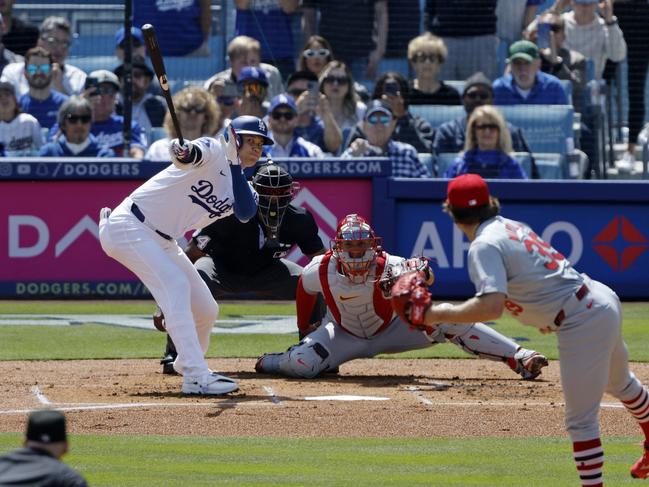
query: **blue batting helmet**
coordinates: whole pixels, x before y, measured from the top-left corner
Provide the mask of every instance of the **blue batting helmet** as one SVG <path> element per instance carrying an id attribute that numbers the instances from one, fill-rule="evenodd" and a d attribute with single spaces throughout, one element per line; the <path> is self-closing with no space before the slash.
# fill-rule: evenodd
<path id="1" fill-rule="evenodd" d="M 240 136 L 244 134 L 261 136 L 264 140 L 264 145 L 273 145 L 274 141 L 268 134 L 268 129 L 266 123 L 260 118 L 253 116 L 246 115 L 244 116 L 240 116 L 232 120 L 231 124 L 235 132 L 239 138 L 239 143 L 241 144 Z"/>

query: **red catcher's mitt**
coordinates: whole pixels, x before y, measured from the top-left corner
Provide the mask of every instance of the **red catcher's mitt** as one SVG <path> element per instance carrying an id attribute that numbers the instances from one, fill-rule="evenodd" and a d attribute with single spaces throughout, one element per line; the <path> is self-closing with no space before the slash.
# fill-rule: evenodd
<path id="1" fill-rule="evenodd" d="M 164 315 L 160 307 L 156 306 L 156 310 L 154 311 L 153 318 L 152 316 L 154 325 L 158 330 L 162 332 L 166 332 L 165 319 Z"/>
<path id="2" fill-rule="evenodd" d="M 392 308 L 402 320 L 414 327 L 419 328 L 427 328 L 424 322 L 425 313 L 432 301 L 432 297 L 427 288 L 425 272 L 420 271 L 403 274 L 392 287 L 390 296 Z"/>

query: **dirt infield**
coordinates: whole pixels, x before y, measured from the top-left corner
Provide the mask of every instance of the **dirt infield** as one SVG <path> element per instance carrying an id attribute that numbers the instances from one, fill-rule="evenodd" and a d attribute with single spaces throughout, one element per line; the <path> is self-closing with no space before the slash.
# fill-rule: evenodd
<path id="1" fill-rule="evenodd" d="M 280 379 L 256 374 L 252 359 L 210 359 L 210 367 L 240 380 L 241 390 L 222 398 L 185 397 L 180 394 L 181 377 L 163 376 L 155 360 L 32 361 L 0 362 L 1 389 L 0 432 L 23 432 L 27 410 L 48 406 L 66 410 L 71 433 L 224 436 L 326 436 L 385 437 L 484 436 L 517 437 L 564 436 L 562 393 L 558 377 L 558 362 L 552 362 L 538 381 L 521 380 L 503 364 L 480 360 L 357 360 L 342 366 L 339 374 L 313 380 Z M 602 432 L 606 435 L 639 435 L 639 429 L 631 417 L 613 398 L 605 396 L 601 413 Z M 632 369 L 641 380 L 649 382 L 649 364 L 633 364 Z"/>

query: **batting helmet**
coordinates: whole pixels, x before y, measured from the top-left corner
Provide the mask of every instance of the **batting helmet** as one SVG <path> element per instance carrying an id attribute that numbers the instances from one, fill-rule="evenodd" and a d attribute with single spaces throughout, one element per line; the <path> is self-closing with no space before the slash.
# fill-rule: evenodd
<path id="1" fill-rule="evenodd" d="M 290 174 L 280 166 L 273 163 L 268 163 L 258 167 L 251 183 L 259 196 L 258 213 L 260 219 L 270 234 L 270 238 L 277 238 L 279 233 L 279 229 L 286 210 L 293 196 L 296 186 Z"/>
<path id="2" fill-rule="evenodd" d="M 268 129 L 266 123 L 260 118 L 253 116 L 246 115 L 244 116 L 239 116 L 231 121 L 231 125 L 238 137 L 239 146 L 242 144 L 242 140 L 240 136 L 245 134 L 261 136 L 264 140 L 264 145 L 273 145 L 274 141 L 268 134 Z"/>

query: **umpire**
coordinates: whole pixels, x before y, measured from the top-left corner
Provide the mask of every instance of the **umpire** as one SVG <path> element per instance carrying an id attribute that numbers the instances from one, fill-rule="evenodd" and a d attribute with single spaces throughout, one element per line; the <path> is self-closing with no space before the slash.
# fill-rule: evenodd
<path id="1" fill-rule="evenodd" d="M 312 214 L 307 210 L 290 203 L 297 186 L 288 172 L 273 162 L 259 166 L 251 182 L 259 197 L 257 216 L 244 224 L 233 216 L 218 220 L 194 234 L 185 251 L 210 289 L 215 299 L 227 297 L 244 297 L 295 300 L 298 279 L 302 271 L 302 266 L 284 258 L 295 244 L 309 258 L 324 253 L 325 249 Z M 164 374 L 174 374 L 173 363 L 177 355 L 172 340 L 167 335 L 167 345 L 164 357 L 161 361 Z M 318 321 L 324 313 L 324 301 L 315 311 L 321 316 L 314 316 L 313 322 Z M 154 316 L 156 327 L 161 328 L 162 315 L 158 310 Z"/>
<path id="2" fill-rule="evenodd" d="M 53 486 L 84 487 L 88 486 L 85 479 L 75 471 L 63 463 L 60 459 L 68 452 L 69 446 L 66 433 L 66 422 L 63 413 L 55 410 L 38 410 L 31 413 L 29 417 L 24 444 L 24 448 L 18 449 L 0 457 L 0 486 Z"/>

